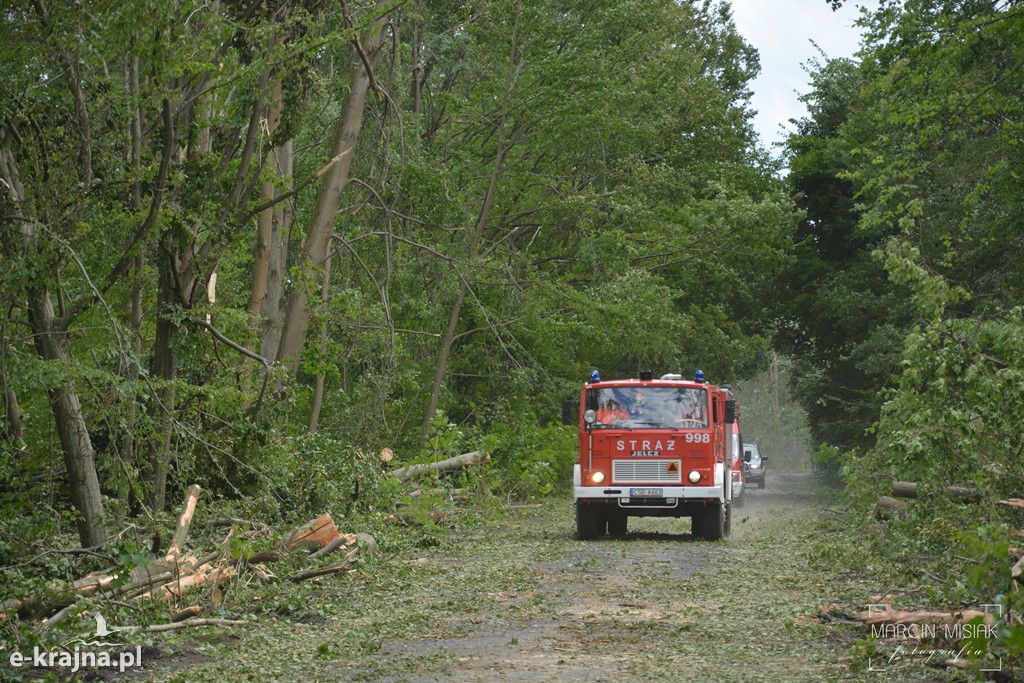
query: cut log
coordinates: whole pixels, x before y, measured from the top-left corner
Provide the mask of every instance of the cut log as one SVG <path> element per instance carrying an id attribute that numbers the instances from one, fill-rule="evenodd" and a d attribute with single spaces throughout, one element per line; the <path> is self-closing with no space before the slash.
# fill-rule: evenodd
<path id="1" fill-rule="evenodd" d="M 380 461 L 384 464 L 390 463 L 394 458 L 394 454 L 391 448 L 385 448 L 380 451 L 379 455 Z"/>
<path id="2" fill-rule="evenodd" d="M 1016 498 L 1007 499 L 998 501 L 999 504 L 1010 507 L 1024 509 L 1024 499 Z"/>
<path id="3" fill-rule="evenodd" d="M 418 464 L 400 468 L 391 473 L 391 476 L 401 480 L 407 480 L 430 473 L 441 474 L 456 471 L 465 467 L 488 462 L 490 458 L 489 454 L 478 451 L 468 453 L 433 463 Z"/>
<path id="4" fill-rule="evenodd" d="M 874 509 L 874 516 L 880 520 L 889 520 L 898 512 L 906 508 L 908 504 L 902 501 L 886 496 L 882 496 L 878 500 Z"/>
<path id="5" fill-rule="evenodd" d="M 976 489 L 957 486 L 950 486 L 945 488 L 945 492 L 951 499 L 967 502 L 978 503 L 981 499 L 981 493 Z M 894 482 L 892 486 L 891 495 L 897 498 L 907 498 L 916 499 L 921 495 L 917 482 Z"/>
<path id="6" fill-rule="evenodd" d="M 284 539 L 283 544 L 287 549 L 292 550 L 302 547 L 311 550 L 317 550 L 325 547 L 340 537 L 340 533 L 329 513 L 324 513 L 319 517 L 304 524 L 293 531 Z"/>
<path id="7" fill-rule="evenodd" d="M 195 511 L 198 498 L 201 488 L 195 484 L 190 486 L 186 494 L 182 509 L 171 544 L 166 555 L 166 559 L 170 560 L 174 557 L 181 554 Z"/>
<path id="8" fill-rule="evenodd" d="M 918 486 L 916 482 L 899 482 L 897 481 L 892 484 L 891 496 L 898 498 L 907 498 L 916 499 L 918 495 Z"/>

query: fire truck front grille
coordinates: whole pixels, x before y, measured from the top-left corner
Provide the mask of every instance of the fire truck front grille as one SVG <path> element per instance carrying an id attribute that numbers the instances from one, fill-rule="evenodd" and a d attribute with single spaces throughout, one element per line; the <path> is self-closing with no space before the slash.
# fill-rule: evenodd
<path id="1" fill-rule="evenodd" d="M 682 483 L 682 469 L 680 460 L 618 460 L 612 462 L 612 483 L 620 484 L 631 483 Z"/>

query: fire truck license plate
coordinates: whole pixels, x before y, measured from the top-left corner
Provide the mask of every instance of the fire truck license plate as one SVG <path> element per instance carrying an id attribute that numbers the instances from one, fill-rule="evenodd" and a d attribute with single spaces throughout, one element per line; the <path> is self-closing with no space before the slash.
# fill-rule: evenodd
<path id="1" fill-rule="evenodd" d="M 630 488 L 630 497 L 663 497 L 663 488 Z"/>

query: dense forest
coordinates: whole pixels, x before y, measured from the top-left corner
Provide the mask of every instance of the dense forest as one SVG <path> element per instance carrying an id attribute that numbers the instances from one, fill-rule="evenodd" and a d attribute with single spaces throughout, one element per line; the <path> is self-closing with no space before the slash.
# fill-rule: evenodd
<path id="1" fill-rule="evenodd" d="M 5 12 L 3 165 L 5 509 L 76 522 L 84 546 L 102 542 L 112 516 L 164 510 L 170 492 L 198 481 L 217 495 L 280 508 L 304 505 L 319 480 L 351 480 L 360 454 L 391 447 L 400 461 L 485 444 L 525 494 L 550 489 L 566 459 L 550 460 L 566 439 L 544 431 L 594 366 L 611 376 L 635 374 L 637 367 L 697 368 L 723 380 L 752 374 L 769 357 L 769 282 L 781 272 L 796 211 L 751 131 L 746 84 L 758 68 L 756 54 L 737 34 L 725 5 L 647 1 L 634 3 L 315 3 L 32 3 Z M 35 515 L 8 514 L 28 530 Z"/>
<path id="2" fill-rule="evenodd" d="M 266 519 L 300 519 L 328 505 L 344 516 L 391 501 L 377 454 L 387 447 L 402 465 L 482 448 L 494 463 L 481 487 L 502 498 L 544 495 L 567 486 L 575 434 L 559 424 L 561 405 L 597 367 L 604 376 L 634 376 L 638 370 L 703 372 L 750 392 L 749 428 L 787 463 L 804 444 L 804 414 L 817 468 L 846 485 L 853 509 L 864 509 L 895 480 L 976 487 L 984 497 L 969 515 L 951 512 L 955 502 L 931 496 L 872 536 L 876 552 L 908 569 L 927 561 L 939 589 L 965 602 L 993 599 L 1013 562 L 1006 551 L 1012 517 L 994 501 L 1024 492 L 1024 192 L 1024 7 L 1016 0 L 881 0 L 864 8 L 859 56 L 809 64 L 808 110 L 778 158 L 753 133 L 749 83 L 759 70 L 757 52 L 737 33 L 728 3 L 709 0 L 471 1 L 178 0 L 61 2 L 22 0 L 0 9 L 0 376 L 4 407 L 0 429 L 0 561 L 8 587 L 29 580 L 16 564 L 44 544 L 123 544 L 125 524 L 158 525 L 189 485 L 198 482 L 220 506 Z M 973 558 L 983 570 L 965 573 L 959 557 Z"/>

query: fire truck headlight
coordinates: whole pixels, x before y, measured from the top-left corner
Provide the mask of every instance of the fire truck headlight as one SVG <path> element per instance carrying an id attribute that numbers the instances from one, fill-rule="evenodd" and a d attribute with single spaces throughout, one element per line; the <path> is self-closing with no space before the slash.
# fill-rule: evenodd
<path id="1" fill-rule="evenodd" d="M 591 475 L 591 481 L 596 484 L 601 484 L 605 479 L 605 474 L 601 471 L 594 471 Z"/>
<path id="2" fill-rule="evenodd" d="M 688 478 L 690 482 L 695 484 L 699 482 L 701 478 L 701 475 L 699 471 L 694 470 L 688 474 Z"/>

